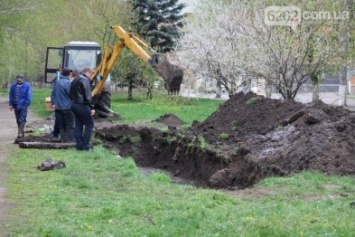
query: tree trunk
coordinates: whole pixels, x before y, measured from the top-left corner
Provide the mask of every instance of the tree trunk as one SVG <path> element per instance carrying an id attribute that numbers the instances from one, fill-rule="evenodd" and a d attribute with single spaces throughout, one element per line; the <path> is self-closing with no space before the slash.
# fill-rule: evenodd
<path id="1" fill-rule="evenodd" d="M 320 100 L 319 93 L 319 84 L 313 84 L 312 89 L 312 103 L 315 103 Z"/>
<path id="2" fill-rule="evenodd" d="M 312 82 L 312 103 L 315 103 L 320 100 L 319 95 L 319 74 L 317 75 L 313 75 L 311 76 Z"/>
<path id="3" fill-rule="evenodd" d="M 270 81 L 269 80 L 265 80 L 265 97 L 267 98 L 271 98 L 272 90 L 272 86 Z"/>
<path id="4" fill-rule="evenodd" d="M 340 74 L 339 87 L 339 97 L 340 97 L 338 106 L 345 106 L 347 105 L 346 101 L 347 87 L 347 60 L 348 62 L 347 57 L 349 51 L 348 47 L 349 39 L 349 30 L 350 28 L 349 21 L 345 21 L 345 29 L 346 27 L 345 36 L 345 43 L 343 56 L 341 58 L 342 65 Z M 345 0 L 345 4 L 346 10 L 349 10 L 349 2 Z"/>
<path id="5" fill-rule="evenodd" d="M 217 80 L 216 96 L 216 98 L 221 98 L 221 84 L 220 80 Z"/>
<path id="6" fill-rule="evenodd" d="M 338 94 L 339 92 L 339 97 L 338 106 L 346 106 L 346 100 L 347 82 L 347 67 L 346 65 L 342 67 L 339 78 L 339 89 Z M 344 63 L 346 63 L 346 60 L 344 60 Z"/>
<path id="7" fill-rule="evenodd" d="M 147 99 L 150 100 L 152 99 L 153 95 L 153 89 L 154 83 L 147 82 Z"/>
<path id="8" fill-rule="evenodd" d="M 133 79 L 129 78 L 128 83 L 128 100 L 132 100 L 133 98 Z"/>

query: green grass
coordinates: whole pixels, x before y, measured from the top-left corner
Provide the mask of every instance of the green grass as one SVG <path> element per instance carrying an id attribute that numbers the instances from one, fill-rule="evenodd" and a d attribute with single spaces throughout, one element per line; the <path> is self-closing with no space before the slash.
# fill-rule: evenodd
<path id="1" fill-rule="evenodd" d="M 195 120 L 202 121 L 213 112 L 217 109 L 219 105 L 225 101 L 220 100 L 185 98 L 178 96 L 169 96 L 164 94 L 156 93 L 152 100 L 147 100 L 144 94 L 140 94 L 134 95 L 133 100 L 127 100 L 127 92 L 124 93 L 113 93 L 112 98 L 112 110 L 121 115 L 123 119 L 116 122 L 123 123 L 132 123 L 141 120 L 150 121 L 159 117 L 162 115 L 171 113 L 177 116 L 189 125 Z M 33 89 L 33 100 L 31 108 L 39 117 L 45 117 L 51 114 L 51 112 L 45 110 L 45 97 L 50 96 L 50 89 Z"/>
<path id="2" fill-rule="evenodd" d="M 355 200 L 355 179 L 351 177 L 337 177 L 305 172 L 289 178 L 270 178 L 263 181 L 247 194 L 232 196 L 221 191 L 199 189 L 192 186 L 172 184 L 168 175 L 159 172 L 148 175 L 141 174 L 132 159 L 119 157 L 98 146 L 93 153 L 81 153 L 74 150 L 42 150 L 34 149 L 14 150 L 12 157 L 8 161 L 10 169 L 8 183 L 8 198 L 16 205 L 9 212 L 11 236 L 122 236 L 273 236 L 353 236 L 355 229 L 353 222 L 355 215 L 355 209 L 350 207 L 350 203 Z M 53 171 L 41 172 L 34 168 L 49 157 L 66 162 L 67 168 Z"/>
<path id="3" fill-rule="evenodd" d="M 236 192 L 227 192 L 202 189 L 187 185 L 171 184 L 169 176 L 161 172 L 145 175 L 140 172 L 131 158 L 122 158 L 100 147 L 96 147 L 93 153 L 82 153 L 71 149 L 65 150 L 13 149 L 12 154 L 7 161 L 9 169 L 7 184 L 7 197 L 15 206 L 8 211 L 10 236 L 23 237 L 114 236 L 242 236 L 246 237 L 281 236 L 355 236 L 355 209 L 349 204 L 355 201 L 355 177 L 326 176 L 318 173 L 304 172 L 288 178 L 273 177 L 263 180 L 252 189 Z M 125 101 L 125 95 L 113 95 L 114 109 L 125 117 L 125 121 L 133 121 L 156 118 L 165 113 L 172 113 L 189 123 L 196 119 L 201 121 L 218 107 L 221 101 L 199 100 L 186 100 L 182 98 L 170 98 L 158 97 L 150 102 L 136 96 L 134 101 Z M 44 90 L 34 90 L 34 101 L 31 108 L 44 117 L 51 113 L 45 111 L 44 98 L 49 93 Z M 68 168 L 58 170 L 42 172 L 35 167 L 49 157 L 55 160 L 64 160 Z"/>
<path id="4" fill-rule="evenodd" d="M 45 99 L 46 97 L 50 97 L 51 93 L 51 90 L 49 89 L 32 89 L 32 97 L 33 95 L 32 102 L 30 108 L 35 112 L 37 116 L 44 118 L 48 117 L 54 111 L 47 111 L 46 108 Z"/>
<path id="5" fill-rule="evenodd" d="M 171 96 L 160 94 L 155 94 L 152 100 L 146 100 L 144 95 L 136 95 L 132 101 L 126 100 L 127 94 L 114 94 L 112 97 L 112 109 L 123 117 L 121 123 L 128 123 L 140 120 L 150 120 L 155 119 L 165 114 L 173 114 L 177 116 L 186 123 L 191 125 L 194 120 L 202 121 L 213 112 L 214 112 L 223 101 L 217 100 L 205 99 L 185 98 L 178 96 Z"/>

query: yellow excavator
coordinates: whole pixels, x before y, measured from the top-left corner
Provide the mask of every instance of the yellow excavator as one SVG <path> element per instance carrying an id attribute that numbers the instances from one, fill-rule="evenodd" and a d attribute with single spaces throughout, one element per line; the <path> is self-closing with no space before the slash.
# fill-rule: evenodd
<path id="1" fill-rule="evenodd" d="M 95 42 L 77 41 L 72 41 L 63 47 L 48 47 L 47 51 L 45 73 L 45 82 L 52 83 L 55 79 L 58 72 L 58 67 L 65 67 L 74 70 L 80 71 L 87 66 L 94 69 L 90 79 L 93 85 L 92 95 L 94 99 L 95 107 L 98 113 L 104 117 L 116 115 L 111 109 L 111 94 L 109 89 L 105 86 L 110 79 L 109 76 L 122 51 L 125 47 L 129 48 L 133 53 L 143 60 L 151 65 L 165 81 L 165 88 L 169 94 L 178 94 L 183 77 L 183 68 L 180 63 L 168 54 L 158 54 L 143 40 L 133 34 L 127 32 L 120 26 L 112 26 L 111 28 L 119 40 L 113 45 L 108 45 L 104 47 L 102 52 L 99 44 Z M 50 98 L 46 98 L 47 109 L 49 110 Z M 152 55 L 148 54 L 146 50 L 152 51 Z"/>

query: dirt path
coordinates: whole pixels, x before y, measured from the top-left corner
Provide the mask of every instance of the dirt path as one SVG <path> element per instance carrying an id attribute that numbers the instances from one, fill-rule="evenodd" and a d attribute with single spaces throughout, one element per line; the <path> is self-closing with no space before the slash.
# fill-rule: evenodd
<path id="1" fill-rule="evenodd" d="M 1 128 L 0 145 L 0 237 L 9 236 L 6 230 L 7 218 L 7 212 L 9 208 L 13 205 L 9 200 L 6 200 L 6 181 L 8 173 L 8 168 L 6 164 L 6 159 L 8 159 L 10 154 L 11 150 L 18 147 L 17 145 L 13 144 L 14 140 L 17 135 L 17 125 L 16 125 L 14 113 L 8 109 L 8 100 L 7 95 L 0 94 L 0 124 Z M 33 113 L 29 110 L 28 118 L 28 122 L 35 120 Z"/>

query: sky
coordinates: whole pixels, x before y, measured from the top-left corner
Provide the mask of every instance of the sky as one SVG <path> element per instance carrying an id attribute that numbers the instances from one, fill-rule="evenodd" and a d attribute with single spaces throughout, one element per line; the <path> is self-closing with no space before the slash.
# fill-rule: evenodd
<path id="1" fill-rule="evenodd" d="M 179 3 L 186 3 L 188 5 L 184 10 L 184 12 L 189 12 L 193 11 L 193 10 L 195 7 L 198 1 L 199 3 L 199 0 L 179 0 Z"/>

